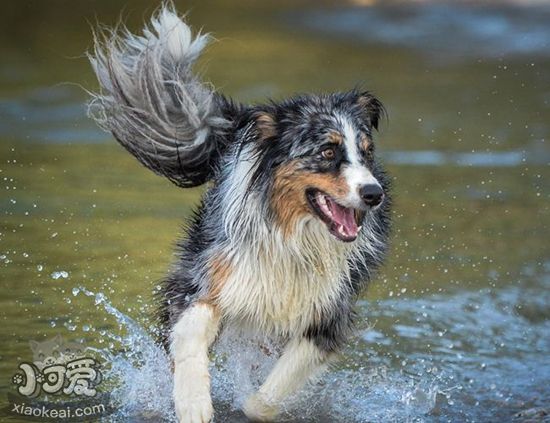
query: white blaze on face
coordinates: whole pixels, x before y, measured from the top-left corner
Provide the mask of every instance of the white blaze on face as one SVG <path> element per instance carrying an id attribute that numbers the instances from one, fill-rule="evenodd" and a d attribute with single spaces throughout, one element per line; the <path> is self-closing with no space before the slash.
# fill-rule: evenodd
<path id="1" fill-rule="evenodd" d="M 363 202 L 359 194 L 360 188 L 365 185 L 375 185 L 380 186 L 380 184 L 367 167 L 361 163 L 360 156 L 361 154 L 357 143 L 358 133 L 348 119 L 339 115 L 337 120 L 341 123 L 343 130 L 344 144 L 349 162 L 343 169 L 343 174 L 347 182 L 349 189 L 349 193 L 347 199 L 351 206 L 358 207 L 362 206 Z"/>

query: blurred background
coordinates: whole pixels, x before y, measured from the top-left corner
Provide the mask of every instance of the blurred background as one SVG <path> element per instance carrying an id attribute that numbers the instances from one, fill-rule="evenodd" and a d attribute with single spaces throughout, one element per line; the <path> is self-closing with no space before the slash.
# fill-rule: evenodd
<path id="1" fill-rule="evenodd" d="M 548 421 L 550 366 L 549 146 L 550 126 L 550 1 L 309 1 L 175 1 L 194 29 L 213 33 L 217 41 L 208 48 L 197 69 L 221 91 L 245 103 L 284 98 L 297 92 L 326 92 L 349 89 L 359 84 L 379 95 L 390 113 L 378 137 L 378 149 L 393 177 L 395 188 L 394 234 L 388 262 L 359 305 L 361 319 L 358 335 L 346 351 L 341 365 L 310 392 L 309 400 L 295 403 L 285 415 L 286 421 Z M 114 352 L 126 367 L 111 383 L 117 388 L 140 376 L 140 391 L 114 391 L 126 408 L 117 415 L 122 421 L 170 420 L 158 386 L 148 382 L 147 353 L 138 360 L 127 349 L 151 348 L 153 293 L 171 261 L 172 247 L 184 220 L 198 200 L 202 189 L 183 191 L 148 172 L 86 117 L 87 90 L 98 89 L 84 52 L 91 48 L 91 29 L 99 23 L 114 26 L 121 17 L 130 29 L 137 32 L 159 4 L 155 1 L 91 0 L 51 1 L 5 0 L 0 17 L 0 177 L 2 181 L 0 233 L 0 407 L 13 386 L 11 379 L 19 363 L 30 358 L 29 340 L 45 340 L 56 334 L 82 340 L 108 355 Z M 225 410 L 216 421 L 240 421 L 230 400 L 219 394 Z"/>

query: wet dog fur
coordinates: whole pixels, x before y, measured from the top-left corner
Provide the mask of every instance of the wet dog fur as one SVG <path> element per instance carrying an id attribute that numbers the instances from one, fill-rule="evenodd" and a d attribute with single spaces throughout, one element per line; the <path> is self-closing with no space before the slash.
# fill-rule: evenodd
<path id="1" fill-rule="evenodd" d="M 210 38 L 205 34 L 194 35 L 172 6 L 163 6 L 139 36 L 124 30 L 96 33 L 95 48 L 89 55 L 102 89 L 90 99 L 90 115 L 145 166 L 183 188 L 209 183 L 197 210 L 189 222 L 187 234 L 178 242 L 174 264 L 161 286 L 159 314 L 163 339 L 174 363 L 174 402 L 178 420 L 185 423 L 209 422 L 213 415 L 210 388 L 208 350 L 223 328 L 233 325 L 278 338 L 285 346 L 278 362 L 261 387 L 244 403 L 244 413 L 253 420 L 268 421 L 276 418 L 279 404 L 314 375 L 319 373 L 343 345 L 354 327 L 353 303 L 384 259 L 390 224 L 389 180 L 375 154 L 373 135 L 385 110 L 380 102 L 371 92 L 356 90 L 341 93 L 297 96 L 288 100 L 249 106 L 232 101 L 199 80 L 191 68 Z"/>

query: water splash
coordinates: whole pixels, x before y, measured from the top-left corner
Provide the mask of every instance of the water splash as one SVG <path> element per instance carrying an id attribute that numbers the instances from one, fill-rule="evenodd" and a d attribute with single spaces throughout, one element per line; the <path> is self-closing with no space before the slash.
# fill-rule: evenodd
<path id="1" fill-rule="evenodd" d="M 117 413 L 113 418 L 120 421 L 136 420 L 161 422 L 166 421 L 174 421 L 175 416 L 171 399 L 172 381 L 169 359 L 164 349 L 155 340 L 155 336 L 131 318 L 113 306 L 102 293 L 94 293 L 82 287 L 75 287 L 71 292 L 75 297 L 81 293 L 94 299 L 94 306 L 101 306 L 107 314 L 115 318 L 119 326 L 119 332 L 100 331 L 100 334 L 109 340 L 107 347 L 96 350 L 107 365 L 105 377 L 108 384 L 112 387 L 111 398 L 116 405 Z"/>
<path id="2" fill-rule="evenodd" d="M 62 271 L 55 271 L 50 275 L 52 279 L 57 280 L 61 278 L 63 279 L 67 279 L 69 277 L 69 273 L 66 271 L 60 270 Z"/>
<path id="3" fill-rule="evenodd" d="M 435 404 L 437 385 L 417 383 L 406 377 L 396 378 L 387 371 L 380 368 L 366 370 L 352 368 L 357 365 L 352 362 L 344 365 L 326 374 L 299 394 L 284 403 L 281 421 L 306 422 L 330 422 L 337 421 L 360 422 L 385 416 L 417 416 L 430 411 Z M 172 382 L 169 358 L 164 350 L 155 340 L 154 335 L 131 318 L 113 306 L 102 293 L 94 293 L 82 287 L 76 287 L 71 291 L 74 296 L 82 294 L 92 299 L 95 305 L 103 308 L 108 315 L 115 318 L 119 326 L 117 332 L 99 331 L 108 340 L 106 348 L 95 349 L 106 364 L 105 374 L 106 382 L 112 389 L 112 399 L 118 411 L 113 419 L 123 421 L 174 421 L 175 417 L 171 400 Z M 256 389 L 269 372 L 281 351 L 281 346 L 272 340 L 259 336 L 229 328 L 222 335 L 216 344 L 211 368 L 213 397 L 217 413 L 216 422 L 229 422 L 246 421 L 240 410 L 245 398 Z M 370 408 L 372 404 L 378 405 L 375 409 Z"/>
<path id="4" fill-rule="evenodd" d="M 540 286 L 507 286 L 497 291 L 461 292 L 456 295 L 392 299 L 375 303 L 359 302 L 360 315 L 368 317 L 369 321 L 345 350 L 342 359 L 335 367 L 283 404 L 282 422 L 344 422 L 397 421 L 424 422 L 445 420 L 476 421 L 494 417 L 505 422 L 525 406 L 541 407 L 550 393 L 546 382 L 550 376 L 547 355 L 550 345 L 544 334 L 550 332 L 550 318 L 532 321 L 530 310 L 548 302 L 549 298 L 540 298 Z M 107 340 L 106 346 L 96 350 L 106 363 L 105 376 L 117 409 L 113 421 L 163 422 L 175 420 L 171 398 L 172 382 L 169 358 L 162 347 L 155 342 L 155 331 L 137 322 L 113 306 L 103 294 L 77 287 L 72 290 L 74 296 L 83 295 L 118 321 L 118 330 L 98 332 Z M 220 337 L 213 352 L 211 371 L 214 406 L 216 411 L 215 422 L 247 422 L 240 409 L 245 398 L 259 386 L 274 364 L 281 350 L 279 343 L 263 337 L 228 328 Z M 547 277 L 540 280 L 546 287 L 550 281 Z"/>

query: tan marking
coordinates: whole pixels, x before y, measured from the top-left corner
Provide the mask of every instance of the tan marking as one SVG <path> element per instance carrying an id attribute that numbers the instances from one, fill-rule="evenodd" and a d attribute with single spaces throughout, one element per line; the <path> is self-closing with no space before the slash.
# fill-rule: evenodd
<path id="1" fill-rule="evenodd" d="M 276 127 L 274 118 L 269 114 L 263 113 L 257 115 L 256 120 L 258 129 L 260 133 L 260 139 L 263 140 L 267 139 L 276 135 Z"/>
<path id="2" fill-rule="evenodd" d="M 340 145 L 343 143 L 343 135 L 336 131 L 330 131 L 329 135 L 328 133 L 328 138 L 330 142 L 335 144 Z"/>
<path id="3" fill-rule="evenodd" d="M 209 262 L 209 269 L 210 283 L 208 293 L 204 301 L 209 304 L 216 303 L 219 297 L 220 293 L 232 272 L 231 264 L 229 263 L 227 259 L 220 255 L 216 255 Z"/>
<path id="4" fill-rule="evenodd" d="M 372 100 L 372 96 L 368 95 L 362 95 L 358 98 L 357 102 L 361 107 L 365 108 L 369 105 Z"/>
<path id="5" fill-rule="evenodd" d="M 373 102 L 377 102 L 377 101 L 376 97 L 369 93 L 362 93 L 359 97 L 357 101 L 357 102 L 362 108 L 367 109 L 370 107 Z"/>
<path id="6" fill-rule="evenodd" d="M 314 188 L 322 191 L 336 200 L 343 199 L 348 195 L 348 186 L 343 177 L 326 174 L 318 174 L 303 170 L 297 170 L 298 162 L 294 161 L 278 169 L 275 175 L 275 181 L 271 201 L 279 225 L 282 229 L 285 238 L 290 237 L 299 219 L 311 212 L 306 196 L 306 190 L 309 188 Z"/>
<path id="7" fill-rule="evenodd" d="M 360 136 L 360 146 L 363 151 L 367 151 L 370 145 L 370 141 L 367 135 L 363 133 L 361 133 Z"/>

